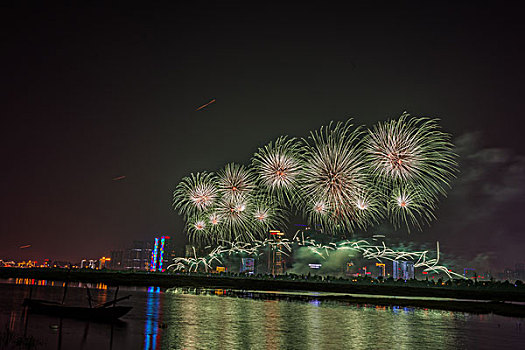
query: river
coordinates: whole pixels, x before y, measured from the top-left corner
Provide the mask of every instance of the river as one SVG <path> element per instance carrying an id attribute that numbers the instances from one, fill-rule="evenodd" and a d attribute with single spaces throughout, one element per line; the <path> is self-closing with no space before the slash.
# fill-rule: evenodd
<path id="1" fill-rule="evenodd" d="M 134 307 L 118 324 L 107 324 L 33 314 L 26 314 L 21 302 L 29 295 L 30 284 L 33 298 L 61 301 L 64 289 L 62 282 L 11 279 L 0 281 L 0 348 L 67 349 L 313 349 L 521 349 L 525 343 L 525 319 L 414 308 L 382 307 L 315 300 L 306 302 L 245 299 L 221 296 L 220 292 L 204 295 L 176 292 L 155 287 L 120 287 L 118 296 L 132 295 L 130 299 L 120 304 Z M 70 283 L 65 302 L 71 305 L 88 305 L 86 291 L 82 283 Z M 115 289 L 102 284 L 89 285 L 95 303 L 113 300 Z"/>

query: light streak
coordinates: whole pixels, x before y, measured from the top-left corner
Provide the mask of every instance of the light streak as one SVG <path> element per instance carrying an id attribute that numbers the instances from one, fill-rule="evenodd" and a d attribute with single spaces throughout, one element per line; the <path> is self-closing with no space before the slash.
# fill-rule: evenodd
<path id="1" fill-rule="evenodd" d="M 211 100 L 207 103 L 197 108 L 195 111 L 198 111 L 202 109 L 215 102 L 217 100 L 213 99 Z"/>

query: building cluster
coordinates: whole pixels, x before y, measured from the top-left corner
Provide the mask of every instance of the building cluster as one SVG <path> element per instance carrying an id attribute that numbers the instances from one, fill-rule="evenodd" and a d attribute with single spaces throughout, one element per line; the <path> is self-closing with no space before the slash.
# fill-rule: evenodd
<path id="1" fill-rule="evenodd" d="M 44 259 L 43 261 L 31 260 L 25 260 L 16 262 L 12 260 L 6 261 L 0 259 L 0 267 L 5 267 L 28 268 L 70 268 L 68 267 L 78 268 L 80 264 L 71 264 L 70 262 L 60 261 L 52 261 L 49 259 Z"/>
<path id="2" fill-rule="evenodd" d="M 57 268 L 90 269 L 97 270 L 106 269 L 119 270 L 150 271 L 161 272 L 166 270 L 176 254 L 174 245 L 170 236 L 160 236 L 155 238 L 150 241 L 133 241 L 131 245 L 124 249 L 111 250 L 109 256 L 104 256 L 100 258 L 86 258 L 74 263 L 63 261 L 53 261 L 49 259 L 40 262 L 35 260 L 21 261 L 20 262 L 0 260 L 0 267 L 33 268 Z"/>
<path id="3" fill-rule="evenodd" d="M 352 278 L 357 277 L 390 278 L 407 280 L 416 278 L 416 273 L 413 261 L 390 261 L 386 263 L 360 259 L 353 261 L 339 261 L 339 268 L 335 267 L 333 262 L 328 263 L 324 258 L 312 255 L 311 260 L 304 264 L 302 269 L 297 269 L 297 261 L 294 261 L 293 254 L 289 254 L 289 251 L 285 251 L 282 239 L 285 234 L 277 230 L 271 230 L 269 233 L 269 239 L 272 243 L 267 245 L 262 253 L 252 257 L 240 257 L 235 254 L 223 256 L 220 262 L 213 263 L 212 272 L 225 272 L 251 274 L 260 274 L 279 275 L 287 273 L 293 273 L 319 275 L 326 274 L 344 276 Z M 186 246 L 186 257 L 196 257 L 203 256 L 207 253 L 190 246 Z M 427 273 L 421 270 L 422 275 Z"/>
<path id="4" fill-rule="evenodd" d="M 170 265 L 177 256 L 176 248 L 170 236 L 160 236 L 148 241 L 133 241 L 131 245 L 124 249 L 111 250 L 109 256 L 93 259 L 84 259 L 76 263 L 46 259 L 42 261 L 31 260 L 18 262 L 0 260 L 0 267 L 33 268 L 64 268 L 100 270 L 105 269 L 131 271 L 165 272 Z M 345 276 L 349 278 L 360 277 L 389 278 L 405 280 L 426 278 L 428 274 L 425 270 L 416 271 L 413 261 L 400 260 L 396 261 L 379 262 L 366 260 L 355 260 L 342 262 L 338 270 L 330 266 L 330 271 L 326 271 L 325 261 L 319 259 L 306 264 L 300 274 L 325 274 Z M 239 256 L 232 255 L 224 258 L 222 263 L 213 266 L 213 272 L 227 272 L 249 274 L 261 274 L 278 275 L 290 272 L 295 272 L 295 262 L 292 254 L 285 253 L 281 240 L 285 234 L 279 231 L 270 231 L 270 239 L 275 242 L 269 245 L 263 253 L 253 257 Z M 473 268 L 464 268 L 463 275 L 469 279 L 482 280 L 493 280 L 491 279 L 514 281 L 518 280 L 525 281 L 525 264 L 516 262 L 515 269 L 506 268 L 503 272 L 493 275 L 489 272 L 480 273 Z M 205 248 L 186 245 L 182 255 L 188 258 L 196 258 L 204 256 L 210 253 Z"/>
<path id="5" fill-rule="evenodd" d="M 109 269 L 116 270 L 153 271 L 158 272 L 166 271 L 166 269 L 176 255 L 176 250 L 174 245 L 170 236 L 159 236 L 150 241 L 133 241 L 132 245 L 127 249 L 111 251 L 109 260 L 105 267 Z"/>

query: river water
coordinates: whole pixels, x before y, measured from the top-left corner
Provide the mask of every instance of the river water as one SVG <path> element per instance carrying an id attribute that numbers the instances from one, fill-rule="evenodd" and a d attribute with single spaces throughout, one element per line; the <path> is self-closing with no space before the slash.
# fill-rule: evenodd
<path id="1" fill-rule="evenodd" d="M 121 287 L 118 296 L 132 295 L 130 299 L 119 304 L 134 307 L 118 324 L 107 324 L 33 314 L 26 315 L 21 305 L 24 298 L 28 296 L 31 283 L 33 298 L 61 301 L 64 289 L 62 282 L 11 279 L 0 281 L 0 348 L 67 349 L 313 349 L 525 349 L 525 320 L 493 315 L 476 315 L 465 313 L 413 308 L 381 307 L 315 300 L 308 302 L 268 301 L 172 292 L 155 287 Z M 86 293 L 83 283 L 70 283 L 66 297 L 66 305 L 88 305 Z M 115 290 L 102 284 L 88 285 L 96 302 L 101 303 L 113 299 Z"/>

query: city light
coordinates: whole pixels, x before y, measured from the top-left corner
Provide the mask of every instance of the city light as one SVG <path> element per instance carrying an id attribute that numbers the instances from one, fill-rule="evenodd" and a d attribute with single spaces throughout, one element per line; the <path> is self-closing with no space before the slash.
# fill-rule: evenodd
<path id="1" fill-rule="evenodd" d="M 157 261 L 157 252 L 159 240 L 158 238 L 155 238 L 154 248 L 152 254 L 151 262 L 150 267 L 150 271 L 156 271 Z"/>

